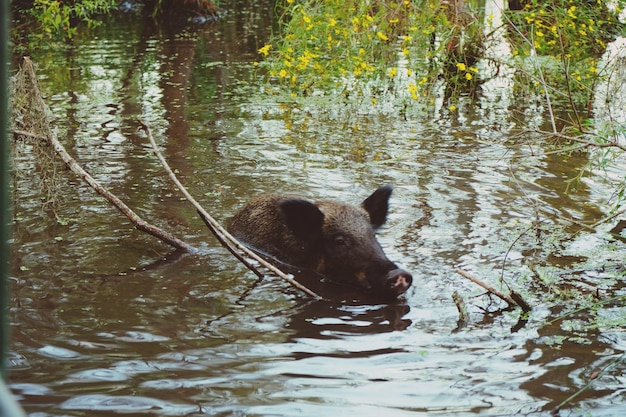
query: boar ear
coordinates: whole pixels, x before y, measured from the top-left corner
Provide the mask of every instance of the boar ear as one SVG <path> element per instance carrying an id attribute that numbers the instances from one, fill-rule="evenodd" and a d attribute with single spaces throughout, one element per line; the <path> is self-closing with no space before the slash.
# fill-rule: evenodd
<path id="1" fill-rule="evenodd" d="M 379 188 L 366 199 L 365 199 L 361 206 L 369 213 L 371 225 L 375 228 L 382 226 L 385 223 L 388 211 L 388 201 L 392 191 L 392 186 L 384 186 Z"/>
<path id="2" fill-rule="evenodd" d="M 307 240 L 315 239 L 321 235 L 322 227 L 324 219 L 324 215 L 316 205 L 309 201 L 302 199 L 297 199 L 286 199 L 279 202 L 279 206 L 284 216 L 285 222 L 287 226 L 294 234 L 298 239 Z"/>

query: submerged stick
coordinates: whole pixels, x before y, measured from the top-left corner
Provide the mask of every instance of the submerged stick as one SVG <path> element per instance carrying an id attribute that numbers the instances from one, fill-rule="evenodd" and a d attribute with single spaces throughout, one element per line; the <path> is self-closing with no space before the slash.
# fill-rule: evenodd
<path id="1" fill-rule="evenodd" d="M 464 327 L 469 321 L 469 316 L 465 302 L 463 298 L 458 291 L 455 290 L 452 295 L 452 298 L 457 308 L 459 313 L 458 328 Z"/>
<path id="2" fill-rule="evenodd" d="M 523 302 L 519 303 L 513 299 L 511 296 L 507 295 L 496 289 L 491 286 L 478 278 L 467 272 L 459 268 L 454 271 L 464 277 L 468 279 L 487 290 L 489 292 L 500 298 L 506 302 L 511 306 L 521 306 L 524 312 L 530 311 L 530 307 L 521 297 L 518 293 L 515 293 L 515 297 L 521 300 Z"/>
<path id="3" fill-rule="evenodd" d="M 254 260 L 274 274 L 308 295 L 317 299 L 321 299 L 321 297 L 311 290 L 290 277 L 274 265 L 268 262 L 260 256 L 242 244 L 226 230 L 211 216 L 204 209 L 192 196 L 178 179 L 159 150 L 148 126 L 144 121 L 139 120 L 141 127 L 145 132 L 155 154 L 171 179 L 188 201 L 194 206 L 201 217 L 210 230 L 229 251 L 234 254 L 238 251 L 242 252 L 248 257 Z M 236 256 L 247 267 L 258 275 L 260 273 L 246 261 L 237 254 Z"/>

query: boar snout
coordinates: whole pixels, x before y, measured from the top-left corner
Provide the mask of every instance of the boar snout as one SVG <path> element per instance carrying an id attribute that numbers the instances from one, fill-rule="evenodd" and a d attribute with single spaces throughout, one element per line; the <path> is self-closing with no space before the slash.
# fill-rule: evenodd
<path id="1" fill-rule="evenodd" d="M 389 296 L 396 297 L 401 294 L 405 293 L 412 284 L 413 279 L 410 273 L 402 269 L 395 269 L 390 271 L 387 275 L 385 282 L 385 289 Z"/>

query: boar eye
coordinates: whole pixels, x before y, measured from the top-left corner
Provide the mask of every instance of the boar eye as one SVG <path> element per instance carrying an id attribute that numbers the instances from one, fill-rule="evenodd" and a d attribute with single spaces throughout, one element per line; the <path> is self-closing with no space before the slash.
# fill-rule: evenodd
<path id="1" fill-rule="evenodd" d="M 347 241 L 345 237 L 341 236 L 336 236 L 333 241 L 335 246 L 339 247 L 343 247 L 347 246 Z"/>

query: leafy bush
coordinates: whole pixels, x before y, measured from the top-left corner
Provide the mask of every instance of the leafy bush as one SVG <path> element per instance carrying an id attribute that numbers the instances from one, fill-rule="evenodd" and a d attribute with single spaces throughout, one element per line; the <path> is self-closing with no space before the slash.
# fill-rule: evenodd
<path id="1" fill-rule="evenodd" d="M 483 4 L 476 0 L 350 1 L 285 0 L 279 8 L 282 12 L 280 32 L 271 42 L 258 50 L 265 61 L 258 65 L 266 69 L 272 83 L 293 96 L 335 94 L 339 92 L 351 97 L 369 97 L 374 103 L 381 94 L 392 92 L 403 105 L 421 99 L 433 100 L 433 95 L 441 94 L 441 81 L 445 85 L 444 94 L 448 99 L 472 93 L 492 75 L 481 73 L 479 62 L 484 56 L 485 42 L 504 28 L 513 53 L 497 64 L 514 68 L 519 86 L 542 92 L 549 86 L 556 95 L 577 105 L 586 105 L 599 78 L 598 59 L 606 46 L 623 28 L 617 16 L 621 9 L 610 11 L 603 0 L 590 1 L 582 0 L 523 0 L 517 10 L 507 10 L 502 27 L 491 26 L 492 16 L 485 16 Z M 528 59 L 541 56 L 541 62 Z"/>
<path id="2" fill-rule="evenodd" d="M 68 1 L 52 0 L 33 0 L 32 7 L 25 10 L 18 10 L 18 12 L 27 13 L 33 16 L 40 26 L 43 35 L 51 36 L 61 34 L 68 37 L 72 37 L 76 32 L 76 23 L 80 21 L 92 26 L 99 24 L 99 20 L 93 19 L 95 15 L 106 13 L 115 8 L 117 3 L 116 0 L 72 0 Z"/>
<path id="3" fill-rule="evenodd" d="M 456 91 L 466 91 L 474 87 L 478 70 L 474 65 L 480 56 L 483 33 L 477 14 L 468 8 L 455 10 L 456 2 L 441 2 L 437 0 L 392 2 L 380 0 L 372 1 L 352 0 L 302 1 L 286 0 L 283 9 L 281 33 L 273 42 L 260 48 L 259 52 L 265 59 L 263 65 L 272 79 L 295 96 L 316 93 L 343 91 L 345 95 L 360 96 L 365 90 L 372 94 L 372 99 L 393 86 L 398 94 L 416 101 L 438 77 L 444 76 Z"/>
<path id="4" fill-rule="evenodd" d="M 610 2 L 616 7 L 612 12 L 607 7 L 607 1 L 553 0 L 549 2 L 534 0 L 528 0 L 517 10 L 507 11 L 509 39 L 513 48 L 513 54 L 517 57 L 540 56 L 545 58 L 542 68 L 546 75 L 548 83 L 556 87 L 579 105 L 586 105 L 593 93 L 593 88 L 601 75 L 598 66 L 598 59 L 606 49 L 607 43 L 615 39 L 623 27 L 618 18 L 623 0 Z"/>

